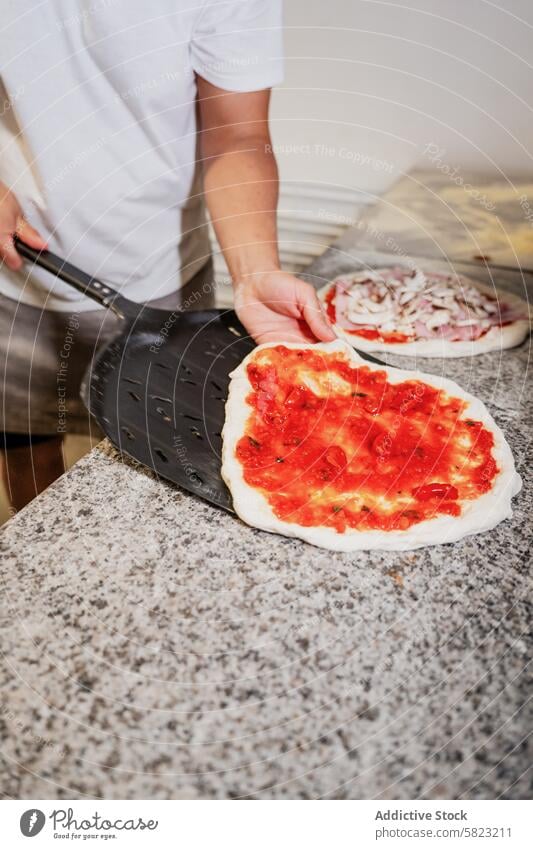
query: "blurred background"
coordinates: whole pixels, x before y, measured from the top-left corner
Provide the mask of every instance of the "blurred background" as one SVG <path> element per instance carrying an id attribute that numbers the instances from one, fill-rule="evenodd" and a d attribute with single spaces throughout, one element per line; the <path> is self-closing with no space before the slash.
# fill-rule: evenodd
<path id="1" fill-rule="evenodd" d="M 284 265 L 299 271 L 350 224 L 357 220 L 366 205 L 373 202 L 411 169 L 457 168 L 460 173 L 481 172 L 499 178 L 532 172 L 533 97 L 533 67 L 531 56 L 533 21 L 531 0 L 416 0 L 405 3 L 395 0 L 285 0 L 285 82 L 272 96 L 272 131 L 281 174 L 280 235 Z"/>

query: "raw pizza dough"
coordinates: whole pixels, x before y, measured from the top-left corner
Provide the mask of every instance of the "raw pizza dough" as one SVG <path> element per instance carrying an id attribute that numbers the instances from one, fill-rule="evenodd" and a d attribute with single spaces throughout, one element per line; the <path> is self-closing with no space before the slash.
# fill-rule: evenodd
<path id="1" fill-rule="evenodd" d="M 326 525 L 306 526 L 279 518 L 270 504 L 265 492 L 247 483 L 243 466 L 236 453 L 237 444 L 246 433 L 247 426 L 255 409 L 249 402 L 253 391 L 247 368 L 254 364 L 266 349 L 279 347 L 276 342 L 260 345 L 250 353 L 233 373 L 226 405 L 226 417 L 223 434 L 222 475 L 232 495 L 235 511 L 242 520 L 254 527 L 300 539 L 320 547 L 338 551 L 379 549 L 386 550 L 409 550 L 424 546 L 458 541 L 466 536 L 489 530 L 511 515 L 511 499 L 521 489 L 521 479 L 516 472 L 512 454 L 503 434 L 482 402 L 463 390 L 453 381 L 432 375 L 386 367 L 365 361 L 345 341 L 337 341 L 312 345 L 284 343 L 281 348 L 323 352 L 326 358 L 333 354 L 352 367 L 384 372 L 389 384 L 413 381 L 444 391 L 444 399 L 457 398 L 467 403 L 459 418 L 480 423 L 494 436 L 492 455 L 498 469 L 490 490 L 473 500 L 460 501 L 461 515 L 440 515 L 414 524 L 406 530 L 359 530 L 349 527 L 342 533 Z M 341 389 L 334 379 L 324 381 L 323 376 L 318 387 L 311 376 L 307 386 L 329 394 Z"/>
<path id="2" fill-rule="evenodd" d="M 395 308 L 396 290 L 396 280 L 403 276 L 407 282 L 411 276 L 420 282 L 419 295 L 423 296 L 431 284 L 438 285 L 439 279 L 464 292 L 472 288 L 479 291 L 483 297 L 489 297 L 497 310 L 497 315 L 510 316 L 512 320 L 502 326 L 496 325 L 492 326 L 478 338 L 458 340 L 439 336 L 438 326 L 431 330 L 437 334 L 436 338 L 415 338 L 410 341 L 393 342 L 382 339 L 369 339 L 349 331 L 349 322 L 341 320 L 337 314 L 334 329 L 338 336 L 362 351 L 388 352 L 401 355 L 450 358 L 468 356 L 514 347 L 522 343 L 530 331 L 533 312 L 523 300 L 516 295 L 498 291 L 483 283 L 463 276 L 415 270 L 400 266 L 386 268 L 362 270 L 349 274 L 344 274 L 322 287 L 317 294 L 327 310 L 333 287 L 373 277 L 377 280 L 382 276 L 390 298 L 388 314 L 383 314 L 384 319 L 393 330 L 398 329 L 398 316 Z M 475 323 L 473 311 L 467 307 L 463 317 L 463 334 L 466 325 Z M 438 323 L 443 314 L 442 307 L 432 313 Z M 453 331 L 455 318 L 445 328 L 449 336 Z M 376 327 L 375 319 L 368 313 L 370 319 Z M 408 298 L 410 293 L 405 293 L 404 297 Z"/>

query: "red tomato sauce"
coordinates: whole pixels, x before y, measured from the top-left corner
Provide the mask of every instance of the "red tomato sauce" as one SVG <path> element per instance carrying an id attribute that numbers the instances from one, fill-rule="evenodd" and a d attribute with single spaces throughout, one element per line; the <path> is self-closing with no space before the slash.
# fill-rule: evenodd
<path id="1" fill-rule="evenodd" d="M 361 327 L 354 329 L 343 328 L 344 332 L 359 336 L 371 340 L 379 340 L 383 342 L 402 343 L 413 341 L 415 337 L 402 334 L 398 332 L 382 332 L 374 328 L 366 327 Z M 335 286 L 325 296 L 326 312 L 328 317 L 334 324 L 336 321 L 336 307 L 334 303 L 335 293 Z"/>
<path id="2" fill-rule="evenodd" d="M 463 417 L 467 403 L 415 379 L 395 384 L 389 382 L 385 371 L 350 365 L 340 354 L 287 348 L 280 345 L 259 352 L 246 369 L 252 388 L 247 400 L 252 409 L 244 435 L 235 446 L 247 485 L 263 492 L 277 518 L 305 526 L 328 526 L 341 533 L 348 529 L 404 530 L 419 522 L 442 515 L 460 516 L 461 502 L 472 500 L 491 489 L 499 469 L 492 455 L 493 435 L 481 422 Z"/>

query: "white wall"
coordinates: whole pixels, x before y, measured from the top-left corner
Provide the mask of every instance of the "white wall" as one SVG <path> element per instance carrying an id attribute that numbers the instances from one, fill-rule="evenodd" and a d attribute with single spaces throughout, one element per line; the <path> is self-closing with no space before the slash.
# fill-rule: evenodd
<path id="1" fill-rule="evenodd" d="M 272 113 L 275 141 L 281 148 L 278 155 L 284 179 L 323 181 L 372 192 L 381 190 L 413 164 L 430 164 L 422 152 L 429 143 L 442 148 L 447 161 L 462 169 L 516 174 L 533 170 L 533 0 L 398 0 L 285 0 L 285 51 L 287 59 L 286 82 L 275 94 Z M 301 145 L 310 145 L 310 153 Z"/>
<path id="2" fill-rule="evenodd" d="M 285 40 L 286 76 L 284 85 L 274 92 L 271 115 L 273 135 L 282 179 L 279 221 L 281 257 L 285 268 L 301 270 L 350 224 L 356 222 L 363 209 L 412 167 L 432 168 L 442 163 L 464 172 L 475 171 L 509 176 L 533 172 L 533 0 L 388 0 L 285 0 Z"/>

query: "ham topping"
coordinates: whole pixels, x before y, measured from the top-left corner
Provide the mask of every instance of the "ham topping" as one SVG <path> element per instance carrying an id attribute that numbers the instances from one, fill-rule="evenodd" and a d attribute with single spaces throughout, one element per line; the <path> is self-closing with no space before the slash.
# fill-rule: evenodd
<path id="1" fill-rule="evenodd" d="M 435 272 L 425 273 L 418 269 L 413 270 L 400 266 L 389 268 L 366 270 L 338 278 L 334 283 L 335 291 L 334 303 L 337 325 L 356 334 L 358 330 L 374 330 L 385 336 L 391 333 L 401 334 L 410 339 L 444 339 L 450 341 L 468 341 L 478 339 L 492 327 L 527 318 L 525 313 L 498 300 L 497 296 L 491 297 L 480 290 L 467 278 Z"/>

